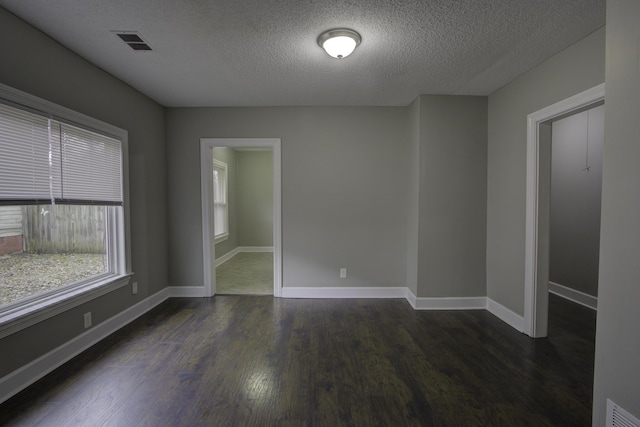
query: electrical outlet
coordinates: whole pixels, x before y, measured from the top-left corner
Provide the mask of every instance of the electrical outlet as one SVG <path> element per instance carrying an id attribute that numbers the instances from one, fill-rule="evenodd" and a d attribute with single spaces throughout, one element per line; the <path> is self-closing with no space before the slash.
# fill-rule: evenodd
<path id="1" fill-rule="evenodd" d="M 92 326 L 92 319 L 91 312 L 88 312 L 84 314 L 84 328 L 86 329 Z"/>
<path id="2" fill-rule="evenodd" d="M 347 268 L 340 268 L 340 278 L 347 278 Z"/>
<path id="3" fill-rule="evenodd" d="M 133 296 L 134 295 L 138 293 L 138 284 L 137 282 L 133 282 L 131 286 L 131 291 Z"/>

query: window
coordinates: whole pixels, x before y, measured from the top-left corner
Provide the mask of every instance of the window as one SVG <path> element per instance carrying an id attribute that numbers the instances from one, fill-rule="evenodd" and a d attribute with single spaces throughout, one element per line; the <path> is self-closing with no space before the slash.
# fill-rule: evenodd
<path id="1" fill-rule="evenodd" d="M 27 326 L 41 320 L 58 312 L 54 307 L 63 302 L 67 309 L 128 283 L 130 264 L 126 248 L 126 191 L 124 168 L 127 152 L 127 135 L 125 131 L 4 86 L 0 84 L 0 337 Z"/>
<path id="2" fill-rule="evenodd" d="M 215 243 L 218 243 L 227 239 L 229 235 L 228 220 L 228 210 L 227 165 L 219 160 L 213 159 L 213 181 L 214 211 L 214 225 Z"/>

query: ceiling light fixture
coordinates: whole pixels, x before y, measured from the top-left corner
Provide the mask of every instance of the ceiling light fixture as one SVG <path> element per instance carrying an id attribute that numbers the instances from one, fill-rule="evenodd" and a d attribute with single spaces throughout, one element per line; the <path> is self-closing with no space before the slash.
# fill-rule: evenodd
<path id="1" fill-rule="evenodd" d="M 342 59 L 351 54 L 361 41 L 361 36 L 356 32 L 352 30 L 343 28 L 326 31 L 318 37 L 317 43 L 331 56 L 337 59 Z"/>

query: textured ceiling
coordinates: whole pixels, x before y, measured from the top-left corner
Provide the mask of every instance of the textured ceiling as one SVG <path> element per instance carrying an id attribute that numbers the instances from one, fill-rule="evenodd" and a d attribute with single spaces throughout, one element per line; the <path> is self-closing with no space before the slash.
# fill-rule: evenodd
<path id="1" fill-rule="evenodd" d="M 107 0 L 0 0 L 1 5 L 88 60 L 165 106 L 239 106 L 356 105 L 387 106 L 408 105 L 418 94 L 458 94 L 487 95 L 605 24 L 605 0 Z M 319 33 L 337 27 L 350 27 L 362 34 L 362 43 L 350 57 L 339 61 L 330 57 L 315 43 Z M 152 52 L 135 52 L 113 34 L 112 30 L 137 31 L 152 48 Z"/>

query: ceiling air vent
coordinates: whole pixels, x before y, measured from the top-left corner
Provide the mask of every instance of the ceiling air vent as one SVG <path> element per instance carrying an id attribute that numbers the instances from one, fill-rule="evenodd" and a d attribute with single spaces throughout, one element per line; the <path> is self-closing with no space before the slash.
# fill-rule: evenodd
<path id="1" fill-rule="evenodd" d="M 152 51 L 151 47 L 144 41 L 138 32 L 128 31 L 113 31 L 117 36 L 134 50 L 137 51 Z"/>

